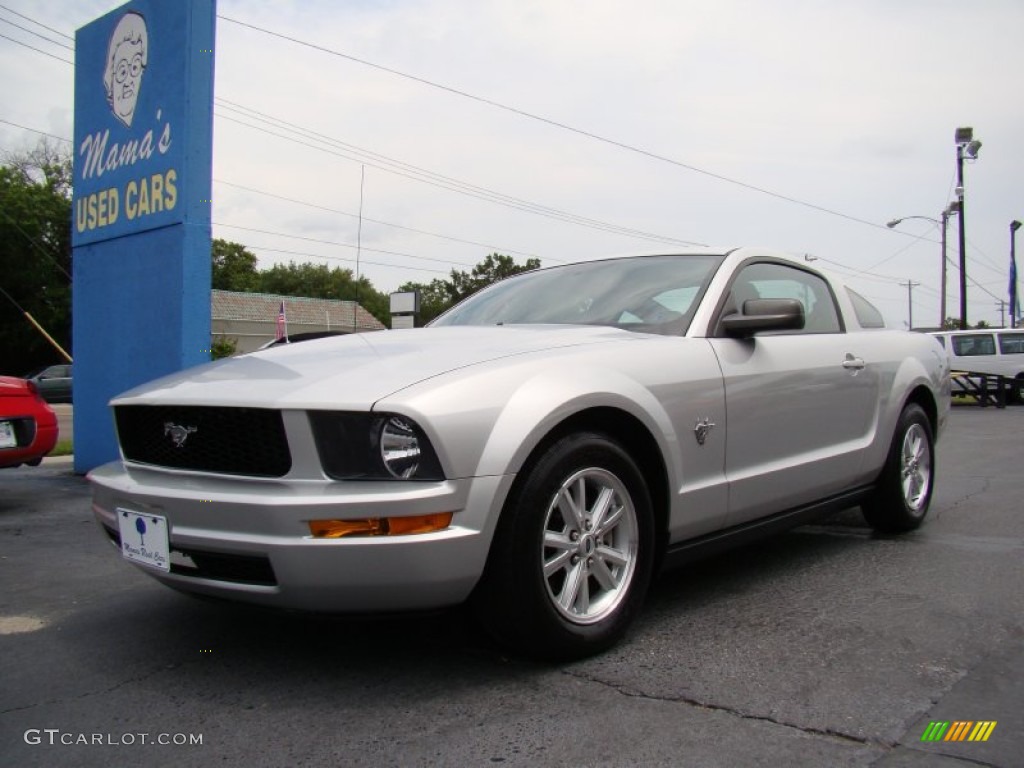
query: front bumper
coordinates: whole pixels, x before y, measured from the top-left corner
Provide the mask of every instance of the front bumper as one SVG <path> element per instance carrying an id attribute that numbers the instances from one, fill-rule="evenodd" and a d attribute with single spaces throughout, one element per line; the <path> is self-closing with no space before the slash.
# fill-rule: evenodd
<path id="1" fill-rule="evenodd" d="M 168 522 L 172 569 L 170 573 L 138 564 L 139 569 L 176 589 L 282 608 L 338 612 L 373 612 L 429 609 L 464 602 L 482 574 L 501 503 L 514 479 L 514 475 L 481 477 L 428 483 L 300 480 L 278 481 L 229 478 L 130 466 L 117 462 L 96 469 L 88 475 L 93 487 L 93 512 L 119 551 L 117 508 L 163 516 Z M 417 535 L 315 539 L 310 535 L 308 520 L 351 519 L 431 514 L 453 512 L 452 526 L 442 531 Z"/>

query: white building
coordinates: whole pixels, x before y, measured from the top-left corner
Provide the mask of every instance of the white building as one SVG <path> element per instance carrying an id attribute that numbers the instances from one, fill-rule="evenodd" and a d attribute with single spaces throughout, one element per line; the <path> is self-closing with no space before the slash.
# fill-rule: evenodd
<path id="1" fill-rule="evenodd" d="M 242 293 L 213 289 L 212 294 L 212 335 L 214 343 L 219 339 L 235 340 L 237 353 L 253 351 L 276 337 L 277 320 L 282 301 L 284 303 L 288 334 L 292 336 L 304 333 L 334 333 L 345 334 L 384 330 L 385 326 L 364 308 L 355 302 L 254 293 Z"/>

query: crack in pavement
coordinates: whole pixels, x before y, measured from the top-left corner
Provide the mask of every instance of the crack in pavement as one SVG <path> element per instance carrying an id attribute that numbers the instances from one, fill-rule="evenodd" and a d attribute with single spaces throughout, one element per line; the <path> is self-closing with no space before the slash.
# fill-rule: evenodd
<path id="1" fill-rule="evenodd" d="M 78 701 L 96 696 L 108 695 L 128 685 L 145 681 L 160 674 L 176 669 L 186 664 L 195 662 L 181 662 L 167 665 L 160 669 L 156 670 L 120 681 L 113 685 L 100 690 L 89 691 L 73 696 L 69 696 L 46 700 L 0 710 L 0 716 L 13 713 L 26 711 L 41 707 L 60 704 L 70 701 Z"/>
<path id="2" fill-rule="evenodd" d="M 977 490 L 967 493 L 941 510 L 934 509 L 936 519 L 943 513 L 950 512 L 954 510 L 973 499 L 976 496 L 988 492 L 993 478 L 989 476 L 980 475 L 982 476 L 970 475 L 965 479 L 982 480 L 981 487 Z"/>
<path id="3" fill-rule="evenodd" d="M 622 686 L 591 676 L 569 670 L 562 670 L 563 673 L 581 680 L 607 687 L 623 696 L 661 702 L 686 704 L 710 711 L 720 712 L 744 719 L 764 722 L 799 731 L 806 734 L 825 737 L 862 746 L 875 746 L 891 749 L 898 744 L 871 738 L 860 737 L 839 731 L 803 726 L 779 720 L 767 715 L 761 715 L 722 705 L 702 701 L 681 695 L 677 696 L 656 696 Z"/>

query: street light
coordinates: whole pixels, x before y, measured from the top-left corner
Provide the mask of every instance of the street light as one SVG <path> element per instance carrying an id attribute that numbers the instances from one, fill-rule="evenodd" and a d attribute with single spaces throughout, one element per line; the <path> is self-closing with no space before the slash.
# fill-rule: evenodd
<path id="1" fill-rule="evenodd" d="M 969 127 L 961 127 L 956 129 L 955 136 L 957 163 L 957 185 L 956 189 L 959 205 L 959 253 L 960 285 L 960 330 L 967 330 L 967 295 L 965 218 L 964 199 L 963 164 L 965 155 L 970 159 L 976 159 L 981 146 L 981 142 L 973 138 L 973 129 Z"/>
<path id="2" fill-rule="evenodd" d="M 947 296 L 947 273 L 948 269 L 947 246 L 947 240 L 948 218 L 959 211 L 959 201 L 953 201 L 940 214 L 941 222 L 931 217 L 915 215 L 894 219 L 886 223 L 886 227 L 894 228 L 906 219 L 920 219 L 929 221 L 939 226 L 941 230 L 941 291 L 939 328 L 944 328 L 947 310 L 946 300 Z"/>
<path id="3" fill-rule="evenodd" d="M 1020 313 L 1019 308 L 1019 298 L 1017 290 L 1017 273 L 1015 255 L 1015 242 L 1016 232 L 1021 226 L 1021 221 L 1013 220 L 1010 225 L 1011 263 L 1010 269 L 1009 300 L 1010 321 L 1012 329 L 1017 327 L 1017 319 Z"/>

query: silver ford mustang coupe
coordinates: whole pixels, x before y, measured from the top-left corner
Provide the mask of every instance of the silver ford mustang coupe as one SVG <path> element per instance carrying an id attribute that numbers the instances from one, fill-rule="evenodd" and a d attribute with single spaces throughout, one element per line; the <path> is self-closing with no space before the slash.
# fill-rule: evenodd
<path id="1" fill-rule="evenodd" d="M 356 613 L 425 609 L 469 603 L 488 631 L 512 650 L 535 657 L 568 659 L 602 651 L 618 640 L 634 620 L 656 569 L 858 505 L 873 528 L 894 533 L 917 528 L 926 516 L 934 484 L 934 445 L 950 410 L 948 358 L 933 337 L 885 328 L 882 316 L 866 299 L 804 262 L 755 248 L 605 259 L 532 271 L 487 287 L 423 328 L 328 338 L 278 347 L 194 368 L 132 390 L 111 401 L 123 459 L 92 471 L 94 516 L 126 560 L 178 590 L 291 609 Z"/>

